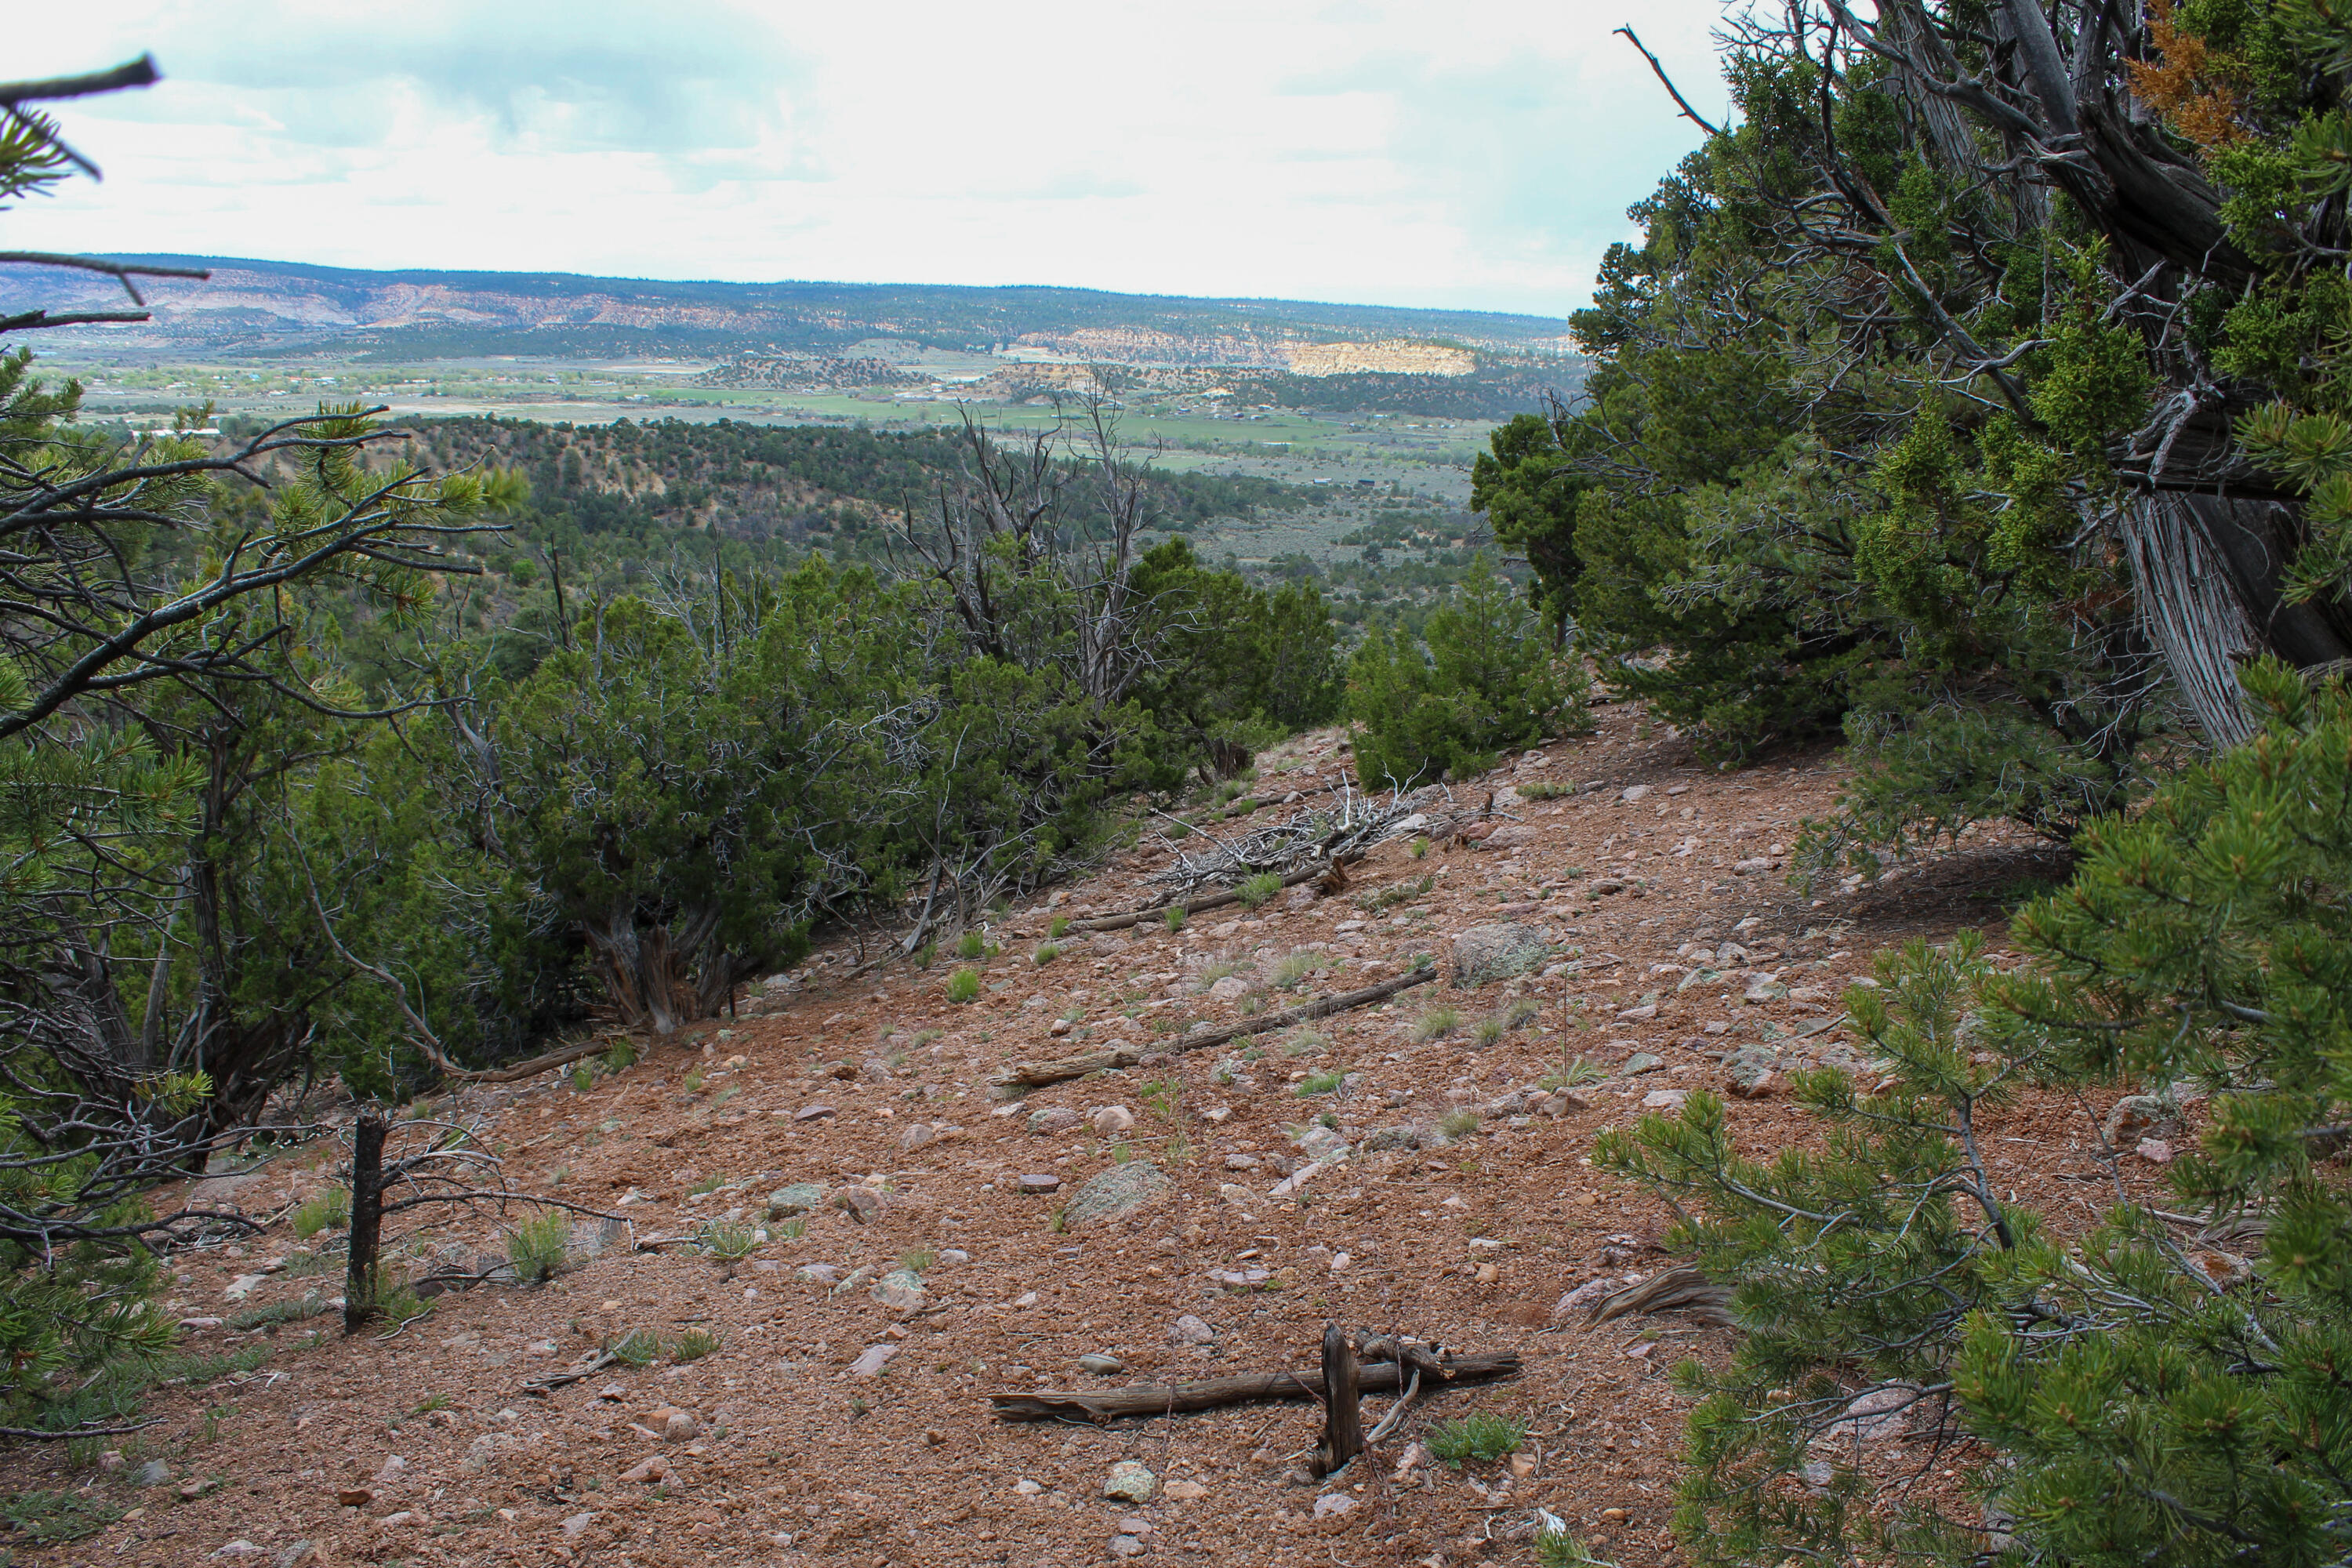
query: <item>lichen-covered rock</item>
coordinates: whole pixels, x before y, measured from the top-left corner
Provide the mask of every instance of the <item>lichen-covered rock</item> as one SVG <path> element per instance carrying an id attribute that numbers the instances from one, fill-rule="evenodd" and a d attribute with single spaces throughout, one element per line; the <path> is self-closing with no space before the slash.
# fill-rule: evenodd
<path id="1" fill-rule="evenodd" d="M 1063 1213 L 1064 1223 L 1073 1230 L 1097 1221 L 1123 1216 L 1158 1201 L 1172 1190 L 1173 1184 L 1158 1167 L 1141 1160 L 1112 1166 L 1087 1182 L 1072 1198 Z"/>
<path id="2" fill-rule="evenodd" d="M 825 1200 L 825 1190 L 816 1184 L 800 1183 L 782 1187 L 772 1194 L 768 1202 L 767 1215 L 770 1219 L 782 1219 L 810 1213 L 823 1205 Z"/>

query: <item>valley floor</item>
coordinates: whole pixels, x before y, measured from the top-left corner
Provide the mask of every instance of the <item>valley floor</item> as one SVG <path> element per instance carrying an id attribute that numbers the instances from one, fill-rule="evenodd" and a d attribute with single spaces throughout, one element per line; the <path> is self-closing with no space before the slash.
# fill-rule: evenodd
<path id="1" fill-rule="evenodd" d="M 23 1446 L 0 1454 L 0 1493 L 78 1489 L 121 1519 L 79 1542 L 14 1546 L 21 1563 L 801 1563 L 921 1564 L 1532 1563 L 1531 1518 L 1545 1508 L 1625 1568 L 1681 1561 L 1667 1531 L 1685 1405 L 1672 1364 L 1724 1356 L 1731 1332 L 1670 1313 L 1590 1326 L 1570 1292 L 1664 1268 L 1663 1209 L 1591 1168 L 1593 1136 L 1695 1089 L 1761 1088 L 1727 1110 L 1741 1145 L 1761 1154 L 1808 1133 L 1765 1073 L 1807 1061 L 1864 1063 L 1838 998 L 1886 946 L 2000 921 L 1997 895 L 2058 868 L 2029 846 L 1991 842 L 1908 863 L 1887 881 L 1804 898 L 1784 879 L 1798 822 L 1828 807 L 1841 776 L 1833 757 L 1727 774 L 1704 768 L 1634 707 L 1614 706 L 1593 734 L 1555 743 L 1477 784 L 1574 783 L 1566 799 L 1502 799 L 1514 830 L 1417 858 L 1402 839 L 1376 848 L 1336 896 L 1279 898 L 1254 915 L 1066 938 L 1055 962 L 1032 962 L 1050 918 L 1135 908 L 1166 850 L 1138 851 L 1064 898 L 1002 918 L 977 1001 L 948 1000 L 949 962 L 851 975 L 845 944 L 725 1018 L 688 1028 L 583 1092 L 563 1074 L 444 1096 L 432 1116 L 480 1121 L 515 1184 L 625 1217 L 579 1221 L 572 1266 L 550 1284 L 452 1290 L 395 1334 L 341 1338 L 327 1315 L 240 1331 L 236 1312 L 341 1293 L 333 1232 L 298 1243 L 284 1215 L 348 1154 L 332 1138 L 203 1185 L 205 1196 L 279 1219 L 257 1241 L 175 1258 L 192 1348 L 274 1350 L 257 1369 L 158 1391 L 152 1426 L 97 1470 Z M 1300 1479 L 1321 1419 L 1312 1402 L 1265 1403 L 1103 1426 L 998 1421 L 989 1394 L 1313 1366 L 1327 1321 L 1524 1356 L 1520 1376 L 1425 1400 L 1382 1447 L 1328 1486 Z M 2064 1107 L 2021 1107 L 1995 1130 L 2000 1178 L 2048 1212 L 2090 1215 L 2110 1174 Z M 1396 976 L 1426 953 L 1445 974 L 1384 1005 L 1202 1052 L 1171 1051 L 1184 1031 Z M 1003 1066 L 1118 1039 L 1166 1053 L 1131 1069 L 992 1100 L 988 1079 Z M 1498 923 L 1538 931 L 1549 951 L 1520 974 L 1466 990 L 1453 984 L 1454 938 Z M 1526 1421 L 1517 1454 L 1456 1470 L 1427 1457 L 1431 1428 L 1475 1409 Z M 540 1398 L 524 1387 L 636 1329 L 667 1347 L 648 1366 L 613 1365 Z M 409 1268 L 505 1251 L 485 1214 L 415 1236 Z M 1333 734 L 1295 742 L 1259 792 L 1313 791 L 1345 762 Z M 676 1243 L 700 1222 L 732 1218 L 770 1239 L 732 1267 Z M 1124 1168 L 1141 1205 L 1075 1224 L 1064 1210 L 1091 1180 Z M 1953 1462 L 1895 1434 L 1879 1461 L 1892 1478 Z M 768 1215 L 772 1194 L 801 1183 L 817 1189 L 799 1225 Z M 1122 1460 L 1150 1472 L 1142 1501 L 1104 1495 Z M 1351 1149 L 1279 1197 L 1273 1191 L 1335 1141 Z M 1534 1015 L 1482 1044 L 1476 1026 L 1525 999 Z M 1428 892 L 1366 908 L 1429 875 Z"/>

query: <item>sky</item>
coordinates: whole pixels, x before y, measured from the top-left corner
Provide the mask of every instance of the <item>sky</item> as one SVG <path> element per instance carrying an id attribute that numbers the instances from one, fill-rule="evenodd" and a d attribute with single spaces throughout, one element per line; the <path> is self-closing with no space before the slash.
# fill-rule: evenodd
<path id="1" fill-rule="evenodd" d="M 1562 314 L 1586 303 L 1601 252 L 1633 233 L 1623 212 L 1701 140 L 1614 26 L 1633 25 L 1700 110 L 1721 124 L 1725 95 L 1709 36 L 1721 13 L 1712 0 L 1345 0 L 937 4 L 416 0 L 399 5 L 125 1 L 93 11 L 47 5 L 12 21 L 10 78 L 98 69 L 152 50 L 166 79 L 152 89 L 59 106 L 66 137 L 106 174 L 0 213 L 0 243 L 13 248 L 242 256 L 349 267 L 554 271 L 669 279 L 1069 285 L 1129 292 L 1263 297 Z"/>

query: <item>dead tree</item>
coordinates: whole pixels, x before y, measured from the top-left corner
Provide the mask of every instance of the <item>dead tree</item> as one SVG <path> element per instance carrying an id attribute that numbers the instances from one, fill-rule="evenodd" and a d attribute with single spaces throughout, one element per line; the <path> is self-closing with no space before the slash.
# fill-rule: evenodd
<path id="1" fill-rule="evenodd" d="M 395 1125 L 379 1110 L 370 1109 L 359 1118 L 352 1129 L 352 1159 L 346 1173 L 352 1200 L 344 1308 L 345 1333 L 356 1332 L 377 1316 L 386 1293 L 383 1274 L 383 1223 L 390 1216 L 419 1209 L 488 1207 L 503 1218 L 510 1205 L 562 1211 L 624 1224 L 623 1216 L 543 1194 L 520 1193 L 506 1182 L 502 1162 L 478 1143 L 479 1126 L 422 1118 L 397 1123 L 400 1130 L 427 1134 L 425 1146 L 387 1162 L 384 1151 Z"/>

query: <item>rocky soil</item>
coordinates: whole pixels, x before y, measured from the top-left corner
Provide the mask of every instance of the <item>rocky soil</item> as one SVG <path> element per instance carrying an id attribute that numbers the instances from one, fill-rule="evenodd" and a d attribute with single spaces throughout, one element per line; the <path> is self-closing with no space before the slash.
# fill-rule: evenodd
<path id="1" fill-rule="evenodd" d="M 1725 1355 L 1732 1332 L 1674 1312 L 1588 1326 L 1591 1300 L 1665 1267 L 1663 1210 L 1591 1168 L 1593 1136 L 1703 1087 L 1725 1093 L 1740 1143 L 1760 1154 L 1810 1133 L 1778 1090 L 1798 1064 L 1869 1068 L 1839 1001 L 1891 944 L 2000 922 L 2002 899 L 2057 863 L 1998 836 L 1804 897 L 1785 879 L 1798 825 L 1835 795 L 1834 758 L 1724 774 L 1626 707 L 1603 708 L 1599 731 L 1532 752 L 1473 789 L 1497 790 L 1495 829 L 1473 845 L 1382 844 L 1328 897 L 1303 886 L 1252 913 L 1066 938 L 1041 965 L 1049 921 L 1136 908 L 1167 850 L 1138 850 L 1097 879 L 998 919 L 975 1000 L 949 999 L 954 960 L 858 972 L 845 941 L 616 1073 L 469 1088 L 416 1110 L 476 1127 L 515 1184 L 617 1217 L 576 1214 L 563 1270 L 527 1287 L 502 1266 L 520 1209 L 435 1216 L 399 1234 L 408 1273 L 487 1273 L 411 1321 L 343 1338 L 337 1230 L 298 1238 L 292 1207 L 328 1185 L 347 1148 L 331 1136 L 199 1185 L 198 1195 L 275 1221 L 260 1239 L 174 1257 L 187 1350 L 223 1357 L 154 1395 L 156 1424 L 99 1457 L 24 1447 L 0 1452 L 0 1495 L 60 1490 L 110 1525 L 63 1545 L 0 1533 L 21 1563 L 1531 1563 L 1534 1512 L 1549 1510 L 1626 1568 L 1679 1561 L 1667 1530 L 1684 1404 L 1670 1366 Z M 1105 1426 L 1000 1422 L 987 1395 L 1312 1366 L 1327 1321 L 1523 1356 L 1521 1376 L 1425 1400 L 1376 1452 L 1323 1485 L 1300 1468 L 1321 1424 L 1313 1403 L 1267 1403 Z M 2071 1108 L 2022 1106 L 1995 1131 L 2000 1178 L 2051 1212 L 2090 1215 L 2110 1177 Z M 1395 976 L 1429 959 L 1444 976 L 1376 1006 L 1192 1053 L 1184 1036 Z M 989 1079 L 1005 1065 L 1118 1042 L 1145 1053 L 1138 1066 L 998 1100 Z M 1346 758 L 1328 733 L 1262 760 L 1263 816 L 1308 807 Z M 1430 1456 L 1433 1431 L 1472 1411 L 1525 1423 L 1515 1452 L 1456 1468 Z M 526 1386 L 622 1344 L 656 1352 L 539 1394 Z M 1885 1431 L 1889 1473 L 1933 1467 Z"/>

